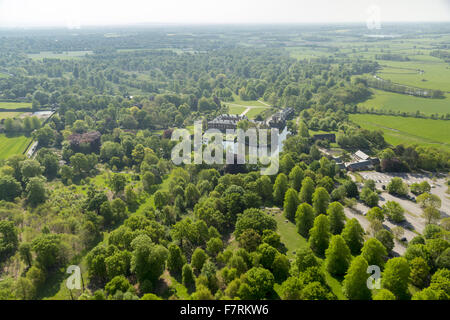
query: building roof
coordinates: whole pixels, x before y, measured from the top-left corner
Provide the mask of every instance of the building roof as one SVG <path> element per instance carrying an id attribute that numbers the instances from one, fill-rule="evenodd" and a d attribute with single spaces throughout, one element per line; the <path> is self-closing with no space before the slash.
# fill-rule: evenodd
<path id="1" fill-rule="evenodd" d="M 369 156 L 360 150 L 358 150 L 354 155 L 358 158 L 362 160 L 366 160 L 370 158 Z"/>

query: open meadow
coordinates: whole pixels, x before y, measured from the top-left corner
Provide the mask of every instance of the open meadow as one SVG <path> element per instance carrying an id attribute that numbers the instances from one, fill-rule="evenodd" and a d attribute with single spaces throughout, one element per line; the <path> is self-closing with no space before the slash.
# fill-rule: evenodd
<path id="1" fill-rule="evenodd" d="M 5 159 L 13 155 L 23 153 L 31 141 L 32 139 L 28 137 L 23 136 L 7 137 L 3 134 L 0 134 L 0 159 Z"/>
<path id="2" fill-rule="evenodd" d="M 28 108 L 31 109 L 32 105 L 31 103 L 25 102 L 1 102 L 0 100 L 0 109 L 5 109 L 9 110 L 22 109 Z"/>
<path id="3" fill-rule="evenodd" d="M 371 109 L 388 111 L 388 110 L 412 113 L 419 111 L 425 115 L 436 114 L 445 114 L 450 113 L 450 96 L 447 94 L 445 99 L 434 99 L 418 97 L 396 93 L 373 89 L 374 94 L 371 99 L 361 103 L 358 105 Z"/>
<path id="4" fill-rule="evenodd" d="M 450 122 L 445 120 L 437 120 L 395 116 L 374 115 L 362 114 L 351 114 L 349 119 L 366 129 L 383 131 L 386 141 L 394 145 L 402 144 L 409 145 L 413 144 L 433 146 L 442 148 L 450 151 Z"/>

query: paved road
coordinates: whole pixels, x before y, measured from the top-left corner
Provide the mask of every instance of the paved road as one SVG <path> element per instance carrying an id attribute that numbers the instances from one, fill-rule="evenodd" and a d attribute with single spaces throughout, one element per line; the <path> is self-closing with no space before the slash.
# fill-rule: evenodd
<path id="1" fill-rule="evenodd" d="M 356 218 L 361 225 L 368 234 L 369 232 L 369 228 L 370 224 L 366 217 L 362 214 L 367 212 L 370 208 L 359 202 L 358 202 L 353 209 L 345 207 L 344 211 L 347 218 L 349 219 Z M 393 250 L 394 255 L 403 255 L 407 248 L 401 242 L 394 240 L 394 246 Z M 390 231 L 397 226 L 389 221 L 385 220 L 383 223 L 384 228 Z M 404 237 L 409 241 L 417 235 L 409 230 L 405 229 Z"/>

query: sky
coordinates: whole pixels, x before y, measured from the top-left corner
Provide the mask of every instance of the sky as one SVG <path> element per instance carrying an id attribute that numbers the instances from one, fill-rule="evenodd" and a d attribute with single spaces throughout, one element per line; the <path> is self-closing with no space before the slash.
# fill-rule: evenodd
<path id="1" fill-rule="evenodd" d="M 203 24 L 308 23 L 341 22 L 366 22 L 376 16 L 381 22 L 432 21 L 450 21 L 450 0 L 294 0 L 137 0 L 0 0 L 0 27 L 42 27 L 55 26 L 71 28 L 77 28 L 85 26 L 112 25 L 124 25 L 150 23 Z"/>

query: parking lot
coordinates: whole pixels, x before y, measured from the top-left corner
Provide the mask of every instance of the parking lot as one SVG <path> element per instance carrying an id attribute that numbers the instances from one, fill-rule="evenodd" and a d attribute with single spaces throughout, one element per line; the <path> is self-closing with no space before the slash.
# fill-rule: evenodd
<path id="1" fill-rule="evenodd" d="M 375 181 L 378 184 L 382 184 L 387 185 L 393 177 L 400 177 L 409 185 L 413 183 L 418 183 L 426 181 L 431 185 L 436 184 L 429 177 L 423 174 L 401 173 L 382 173 L 373 171 L 367 172 L 369 171 L 364 171 L 359 174 L 366 180 L 370 179 Z"/>
<path id="2" fill-rule="evenodd" d="M 409 185 L 413 183 L 419 183 L 426 180 L 432 187 L 430 193 L 438 195 L 442 202 L 440 210 L 441 214 L 441 218 L 449 217 L 450 209 L 450 195 L 446 193 L 447 189 L 446 178 L 433 179 L 423 174 L 397 173 L 383 173 L 372 171 L 364 171 L 359 173 L 364 180 L 374 180 L 376 184 L 377 189 L 382 190 L 382 185 L 387 186 L 391 179 L 395 177 L 401 177 L 403 181 Z M 416 202 L 405 198 L 401 198 L 391 195 L 385 191 L 380 194 L 380 200 L 379 205 L 381 206 L 388 201 L 397 201 L 405 210 L 405 221 L 398 224 L 393 223 L 386 219 L 383 225 L 389 230 L 396 226 L 401 226 L 406 230 L 404 235 L 408 242 L 412 240 L 418 233 L 422 233 L 425 226 L 425 221 L 422 216 L 422 210 Z M 354 211 L 346 208 L 345 212 L 348 218 L 356 218 L 367 231 L 369 224 L 365 216 L 369 208 L 359 201 Z M 395 240 L 395 247 L 393 251 L 397 254 L 403 254 L 406 249 L 405 245 Z M 359 184 L 360 191 L 363 184 Z"/>

